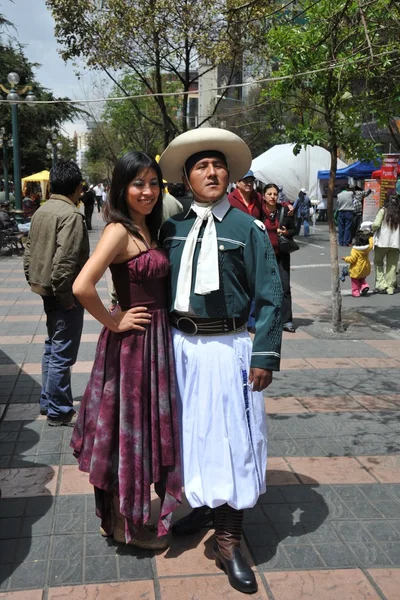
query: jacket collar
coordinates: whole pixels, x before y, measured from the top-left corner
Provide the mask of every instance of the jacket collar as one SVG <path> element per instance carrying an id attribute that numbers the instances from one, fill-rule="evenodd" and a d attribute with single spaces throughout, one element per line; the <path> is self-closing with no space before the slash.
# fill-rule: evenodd
<path id="1" fill-rule="evenodd" d="M 221 222 L 231 207 L 228 199 L 226 194 L 221 201 L 218 201 L 212 209 L 212 212 L 215 218 L 216 218 Z M 185 219 L 189 217 L 190 213 L 194 213 L 191 206 L 189 210 L 185 215 Z"/>
<path id="2" fill-rule="evenodd" d="M 71 205 L 76 208 L 76 206 L 68 197 L 58 194 L 51 194 L 49 199 L 51 200 L 55 199 L 56 200 L 60 200 L 65 202 Z"/>

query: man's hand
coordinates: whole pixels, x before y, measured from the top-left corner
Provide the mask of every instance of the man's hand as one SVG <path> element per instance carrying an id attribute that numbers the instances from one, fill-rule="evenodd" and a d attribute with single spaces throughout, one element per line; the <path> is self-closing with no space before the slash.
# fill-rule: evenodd
<path id="1" fill-rule="evenodd" d="M 253 391 L 262 391 L 268 387 L 272 383 L 273 375 L 271 370 L 269 370 L 258 368 L 250 368 L 249 380 L 249 384 L 253 384 Z"/>

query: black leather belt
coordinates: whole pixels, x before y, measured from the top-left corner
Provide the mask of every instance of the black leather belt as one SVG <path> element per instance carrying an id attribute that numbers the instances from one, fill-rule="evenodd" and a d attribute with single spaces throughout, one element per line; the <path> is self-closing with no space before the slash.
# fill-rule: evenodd
<path id="1" fill-rule="evenodd" d="M 177 313 L 170 313 L 170 321 L 172 326 L 187 335 L 202 335 L 206 336 L 227 334 L 241 331 L 246 328 L 246 321 L 236 318 L 218 319 L 194 317 L 184 316 Z"/>

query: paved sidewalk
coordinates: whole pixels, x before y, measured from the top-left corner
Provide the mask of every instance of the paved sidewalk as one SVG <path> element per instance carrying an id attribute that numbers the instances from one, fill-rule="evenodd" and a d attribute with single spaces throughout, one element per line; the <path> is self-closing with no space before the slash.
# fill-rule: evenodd
<path id="1" fill-rule="evenodd" d="M 268 491 L 246 516 L 244 547 L 258 576 L 259 590 L 255 600 L 350 600 L 400 599 L 400 332 L 378 329 L 365 317 L 354 317 L 345 335 L 336 338 L 329 335 L 326 321 L 327 305 L 299 285 L 293 285 L 295 321 L 300 325 L 296 335 L 285 334 L 282 366 L 266 396 L 266 409 L 269 415 L 269 438 Z M 67 595 L 73 600 L 137 600 L 192 600 L 237 599 L 245 597 L 232 589 L 212 560 L 211 531 L 173 542 L 168 550 L 158 555 L 119 545 L 99 536 L 91 488 L 86 475 L 79 472 L 69 446 L 71 429 L 49 429 L 44 417 L 39 416 L 40 366 L 45 330 L 41 299 L 30 292 L 24 280 L 21 257 L 0 257 L 0 600 L 60 600 Z M 78 404 L 89 376 L 101 326 L 87 314 L 78 360 L 73 370 L 73 396 Z M 90 233 L 92 249 L 98 239 L 102 225 L 96 214 L 96 230 Z M 107 303 L 107 277 L 97 285 L 101 296 Z M 176 514 L 176 518 L 189 511 L 186 504 Z"/>

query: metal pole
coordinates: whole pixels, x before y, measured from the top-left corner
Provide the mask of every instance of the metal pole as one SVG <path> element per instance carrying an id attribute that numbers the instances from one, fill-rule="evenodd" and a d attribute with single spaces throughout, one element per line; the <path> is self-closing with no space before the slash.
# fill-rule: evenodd
<path id="1" fill-rule="evenodd" d="M 8 171 L 8 142 L 3 137 L 3 161 L 4 179 L 4 183 L 5 201 L 9 203 L 9 181 L 8 176 L 9 178 Z"/>
<path id="2" fill-rule="evenodd" d="M 18 113 L 18 109 L 17 104 L 11 104 L 12 125 L 13 147 L 13 161 L 14 181 L 15 207 L 16 211 L 22 211 L 22 203 L 21 180 L 20 157 L 19 134 Z"/>
<path id="3" fill-rule="evenodd" d="M 53 167 L 57 161 L 57 148 L 55 144 L 53 144 L 52 147 L 52 161 Z"/>

